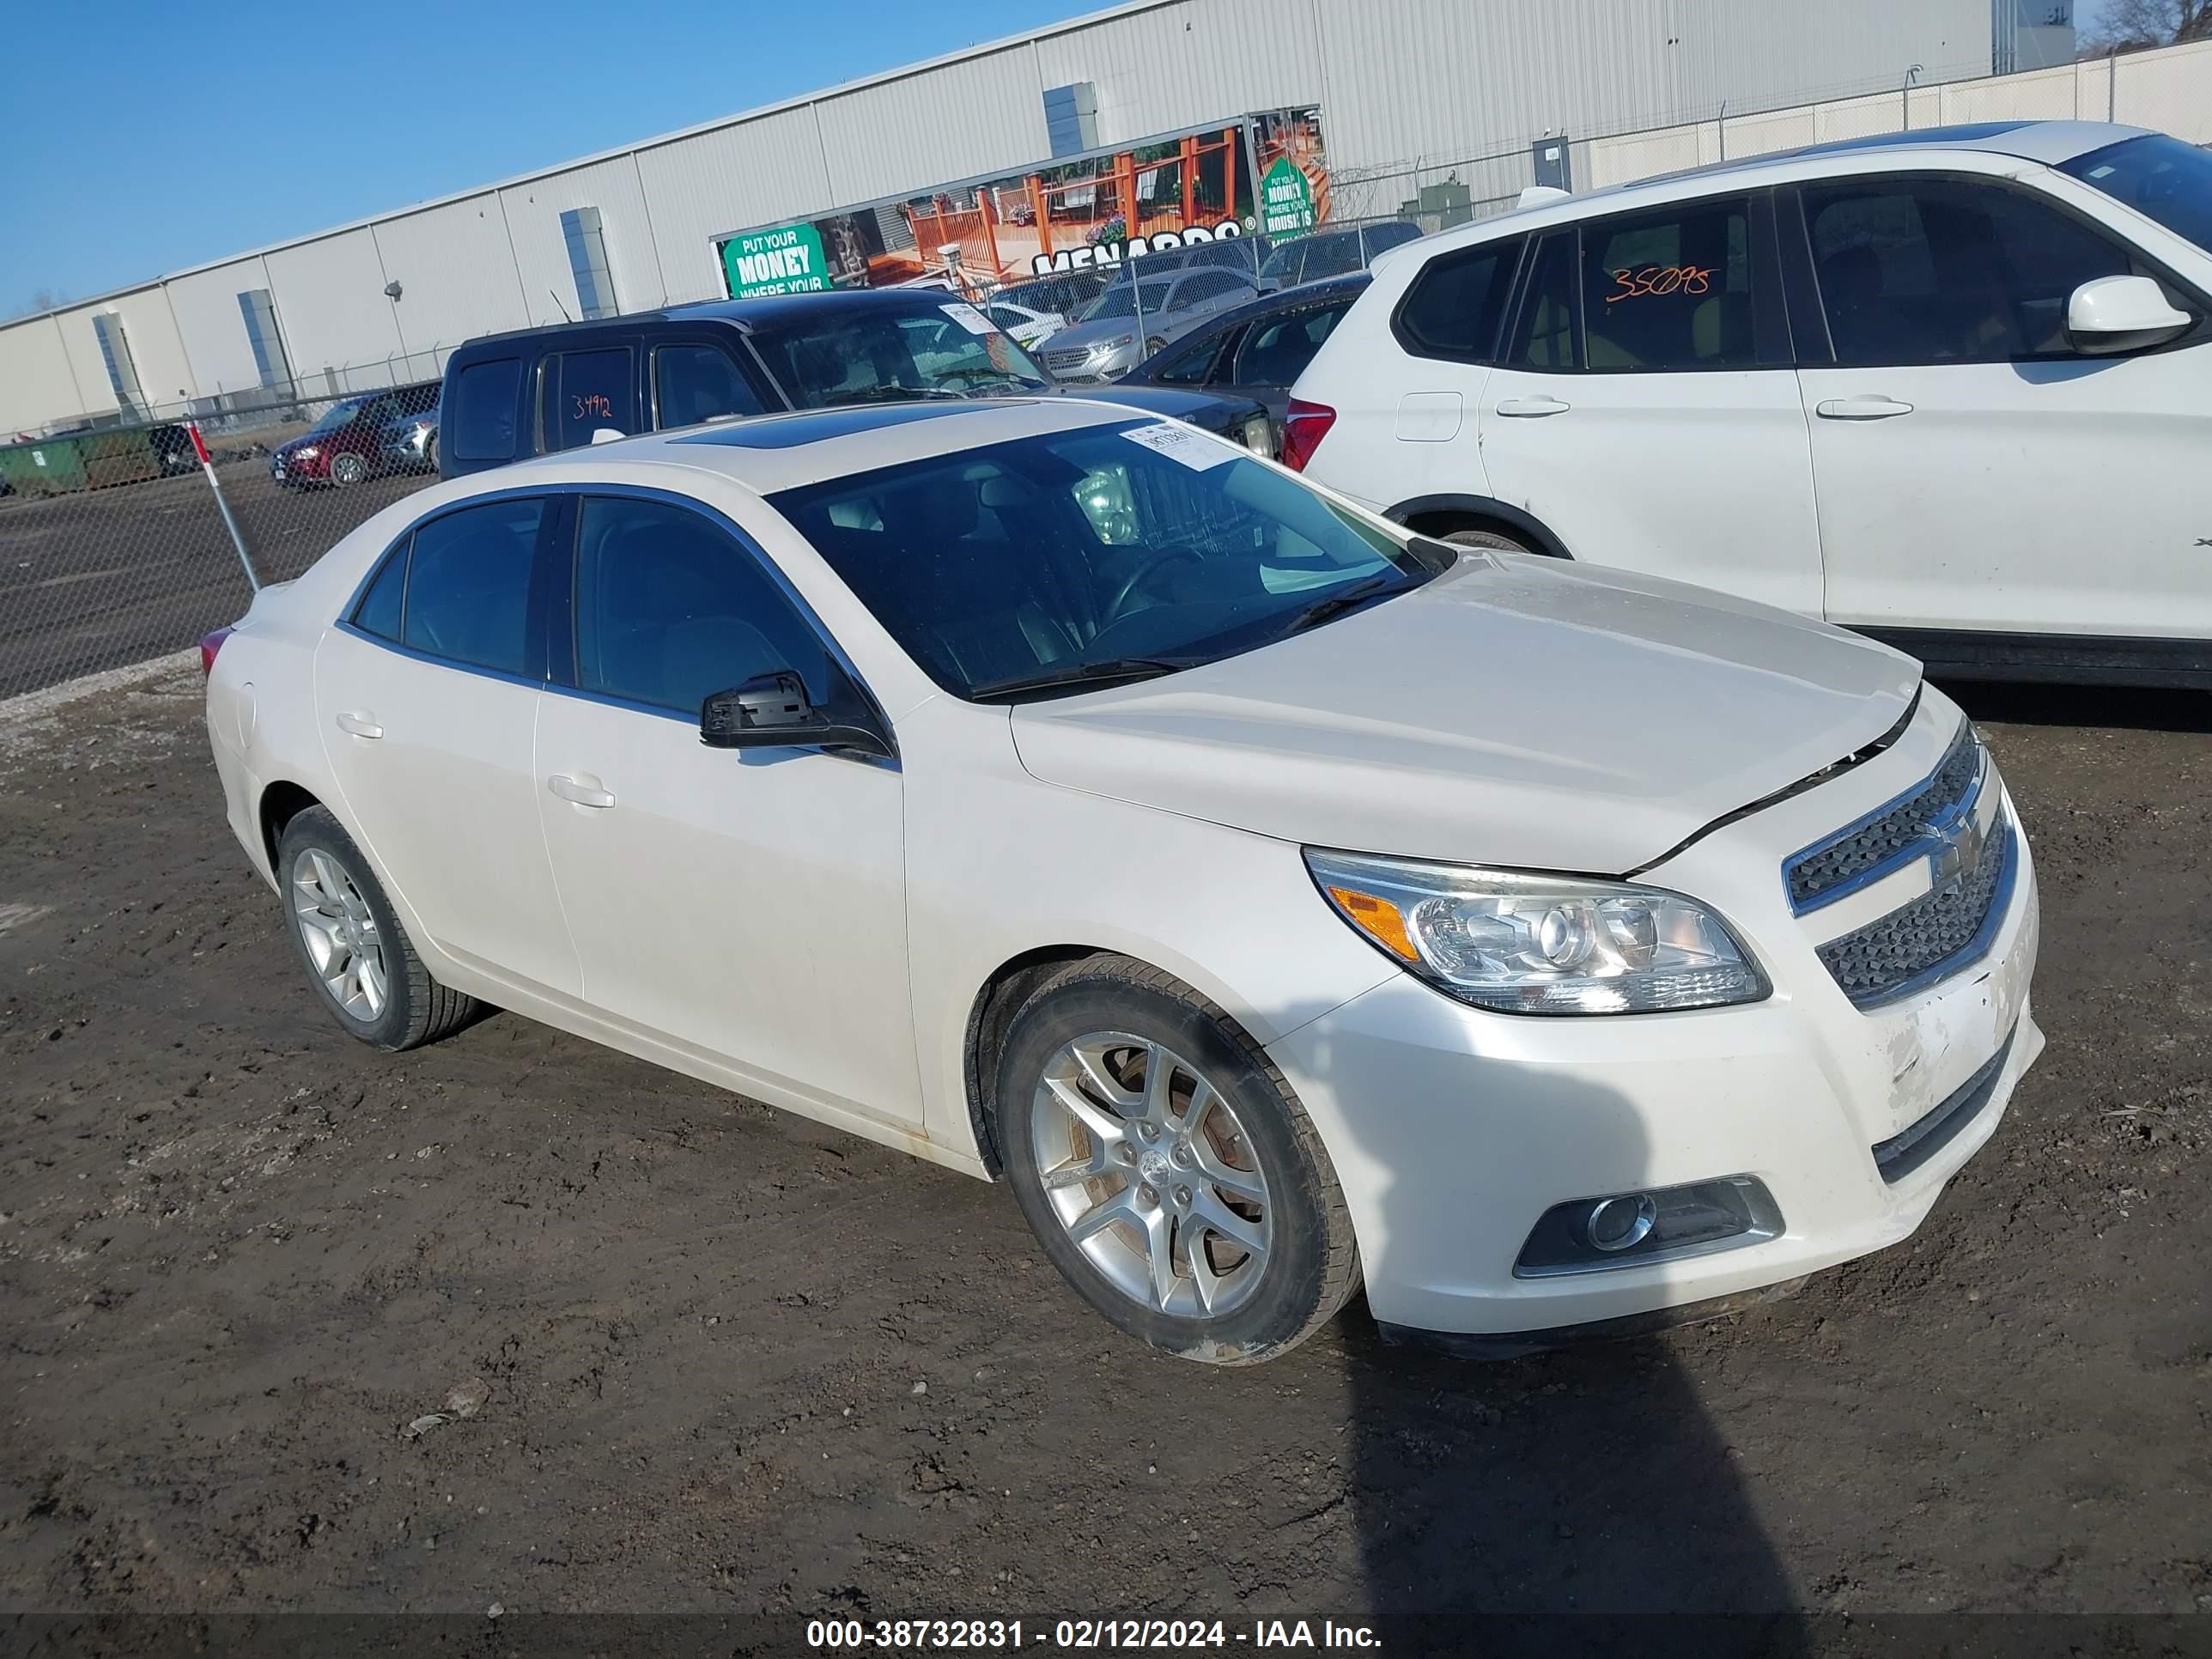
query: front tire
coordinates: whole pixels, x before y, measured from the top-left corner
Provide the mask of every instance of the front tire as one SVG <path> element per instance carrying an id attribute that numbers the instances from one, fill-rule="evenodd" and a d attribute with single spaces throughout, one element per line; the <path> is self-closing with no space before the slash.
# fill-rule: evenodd
<path id="1" fill-rule="evenodd" d="M 375 1048 L 398 1052 L 437 1040 L 460 1028 L 480 1011 L 477 1000 L 438 984 L 421 962 L 374 874 L 342 825 L 326 809 L 318 806 L 301 811 L 288 823 L 280 839 L 276 861 L 292 945 L 324 1005 L 352 1036 Z"/>
<path id="2" fill-rule="evenodd" d="M 1035 992 L 1010 1022 L 997 1079 L 996 1126 L 1011 1185 L 1045 1253 L 1077 1291 L 1121 1329 L 1170 1353 L 1215 1364 L 1257 1364 L 1292 1348 L 1334 1316 L 1360 1282 L 1358 1254 L 1347 1206 L 1319 1133 L 1265 1052 L 1222 1012 L 1166 974 L 1126 957 L 1094 957 L 1064 968 Z"/>

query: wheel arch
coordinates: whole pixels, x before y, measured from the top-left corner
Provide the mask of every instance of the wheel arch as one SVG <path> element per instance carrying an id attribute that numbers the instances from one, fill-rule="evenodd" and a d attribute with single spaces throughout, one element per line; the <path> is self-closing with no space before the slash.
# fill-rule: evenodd
<path id="1" fill-rule="evenodd" d="M 1528 541 L 1540 555 L 1571 561 L 1573 555 L 1548 527 L 1528 511 L 1491 497 L 1460 493 L 1440 493 L 1413 497 L 1386 510 L 1385 516 L 1396 523 L 1424 533 L 1441 534 L 1455 528 L 1487 528 Z"/>
<path id="2" fill-rule="evenodd" d="M 325 805 L 321 799 L 304 787 L 288 780 L 278 780 L 265 785 L 257 807 L 257 819 L 270 869 L 281 890 L 283 877 L 278 866 L 277 850 L 287 825 L 302 811 Z"/>

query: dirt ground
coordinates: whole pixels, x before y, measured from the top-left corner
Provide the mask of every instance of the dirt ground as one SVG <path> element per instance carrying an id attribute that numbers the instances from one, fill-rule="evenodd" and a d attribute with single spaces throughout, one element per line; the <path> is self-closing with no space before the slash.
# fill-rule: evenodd
<path id="1" fill-rule="evenodd" d="M 1362 1307 L 1279 1364 L 1224 1373 L 1157 1357 L 1116 1337 L 1050 1274 L 1006 1194 L 503 1015 L 426 1052 L 386 1058 L 352 1045 L 319 1010 L 225 825 L 190 672 L 0 727 L 0 1607 L 11 1610 L 686 1610 L 799 1621 L 819 1613 L 1358 1616 L 1370 1611 L 2212 1612 L 2212 697 L 1963 691 L 2006 766 L 2041 865 L 2046 928 L 2036 1006 L 2051 1042 L 1998 1133 L 1910 1243 L 1814 1280 L 1797 1297 L 1700 1328 L 1486 1366 L 1379 1344 Z M 481 1383 L 481 1408 L 404 1436 L 458 1388 Z"/>

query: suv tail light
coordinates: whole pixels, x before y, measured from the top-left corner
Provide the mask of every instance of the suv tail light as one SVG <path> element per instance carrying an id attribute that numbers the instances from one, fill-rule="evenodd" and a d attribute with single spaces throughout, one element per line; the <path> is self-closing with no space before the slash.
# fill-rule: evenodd
<path id="1" fill-rule="evenodd" d="M 1279 459 L 1292 471 L 1303 471 L 1338 416 L 1333 407 L 1304 401 L 1294 398 L 1290 400 L 1281 441 Z"/>
<path id="2" fill-rule="evenodd" d="M 215 630 L 203 636 L 199 642 L 204 675 L 210 673 L 222 646 L 234 632 L 232 628 L 225 627 Z"/>

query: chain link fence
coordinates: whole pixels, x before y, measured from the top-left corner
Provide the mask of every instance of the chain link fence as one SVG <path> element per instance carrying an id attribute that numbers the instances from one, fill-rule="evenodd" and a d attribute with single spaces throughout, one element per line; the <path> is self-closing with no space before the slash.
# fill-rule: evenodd
<path id="1" fill-rule="evenodd" d="M 194 412 L 181 408 L 165 417 L 0 446 L 0 699 L 176 650 L 241 614 L 252 595 L 240 548 L 261 584 L 293 579 L 345 534 L 385 505 L 435 480 L 436 381 L 343 395 L 315 395 L 303 387 L 200 412 L 196 422 L 209 458 L 204 465 L 193 441 Z"/>

